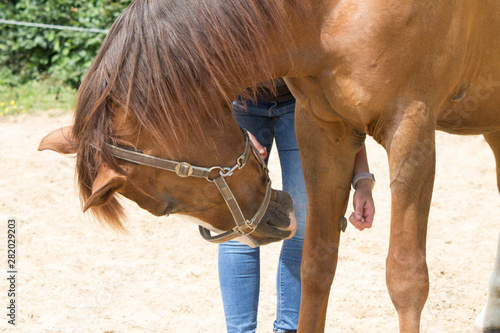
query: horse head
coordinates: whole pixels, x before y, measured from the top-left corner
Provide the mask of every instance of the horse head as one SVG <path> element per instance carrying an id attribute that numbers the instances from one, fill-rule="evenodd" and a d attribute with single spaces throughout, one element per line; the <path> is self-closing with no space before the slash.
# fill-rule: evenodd
<path id="1" fill-rule="evenodd" d="M 119 194 L 135 202 L 142 208 L 159 217 L 176 213 L 196 218 L 202 235 L 205 239 L 217 243 L 234 238 L 251 246 L 258 246 L 294 236 L 296 226 L 291 199 L 287 193 L 271 189 L 267 167 L 253 147 L 247 135 L 236 126 L 230 126 L 234 130 L 222 136 L 219 129 L 208 127 L 203 135 L 193 135 L 177 148 L 165 152 L 144 132 L 130 130 L 134 121 L 125 122 L 116 120 L 124 133 L 136 133 L 132 135 L 117 135 L 101 146 L 96 142 L 84 142 L 85 148 L 74 138 L 72 125 L 51 132 L 40 143 L 39 150 L 49 149 L 64 154 L 77 154 L 77 159 L 86 170 L 79 170 L 79 176 L 80 188 L 89 188 L 82 191 L 83 211 L 90 210 L 98 218 L 118 228 L 122 227 L 121 219 L 123 215 L 115 195 Z M 220 235 L 212 237 L 207 228 Z M 205 138 L 210 138 L 212 142 L 207 142 Z"/>

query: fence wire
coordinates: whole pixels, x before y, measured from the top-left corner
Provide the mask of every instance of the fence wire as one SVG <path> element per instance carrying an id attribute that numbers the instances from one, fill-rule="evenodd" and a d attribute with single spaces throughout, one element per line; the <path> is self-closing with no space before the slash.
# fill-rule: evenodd
<path id="1" fill-rule="evenodd" d="M 36 23 L 24 22 L 9 20 L 0 19 L 0 24 L 6 24 L 11 25 L 24 26 L 42 28 L 49 29 L 64 30 L 84 32 L 100 33 L 104 33 L 104 34 L 108 33 L 108 30 L 106 29 L 87 28 L 75 27 L 67 26 L 55 25 Z"/>

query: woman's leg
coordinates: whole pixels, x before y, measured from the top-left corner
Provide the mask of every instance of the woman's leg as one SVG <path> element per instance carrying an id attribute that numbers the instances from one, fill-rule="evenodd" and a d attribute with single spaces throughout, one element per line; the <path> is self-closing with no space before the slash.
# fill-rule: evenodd
<path id="1" fill-rule="evenodd" d="M 260 255 L 259 248 L 252 248 L 237 241 L 229 241 L 219 245 L 218 265 L 219 271 L 219 279 L 226 323 L 227 333 L 238 333 L 255 332 L 257 325 L 257 316 L 258 300 L 260 280 Z"/>
<path id="2" fill-rule="evenodd" d="M 300 268 L 305 229 L 305 224 L 307 205 L 307 199 L 297 143 L 294 128 L 294 103 L 287 103 L 275 111 L 276 115 L 274 126 L 274 132 L 282 170 L 283 190 L 289 193 L 293 199 L 294 209 L 297 221 L 297 231 L 294 237 L 283 242 L 278 268 L 277 279 L 277 314 L 274 328 L 274 332 L 280 332 L 297 329 L 299 315 L 301 290 L 300 277 Z"/>
<path id="3" fill-rule="evenodd" d="M 256 331 L 260 281 L 260 253 L 259 248 L 253 248 L 236 241 L 230 241 L 219 245 L 219 253 L 218 260 L 220 285 L 227 328 L 228 333 L 251 333 Z M 260 103 L 254 104 L 248 103 L 248 111 L 243 111 L 235 104 L 235 118 L 242 127 L 254 134 L 261 144 L 270 152 L 273 138 L 273 134 L 268 115 L 268 107 Z"/>

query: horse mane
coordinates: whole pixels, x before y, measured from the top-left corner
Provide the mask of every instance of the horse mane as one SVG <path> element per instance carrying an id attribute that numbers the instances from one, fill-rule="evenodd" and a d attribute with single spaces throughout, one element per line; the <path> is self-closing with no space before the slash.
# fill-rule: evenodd
<path id="1" fill-rule="evenodd" d="M 122 13 L 112 26 L 79 89 L 74 118 L 73 136 L 78 146 L 76 166 L 77 179 L 82 205 L 90 196 L 97 173 L 103 162 L 117 171 L 123 173 L 112 157 L 105 143 L 116 142 L 118 134 L 113 132 L 112 121 L 118 116 L 118 112 L 126 112 L 127 121 L 133 121 L 137 131 L 146 131 L 157 145 L 168 152 L 172 150 L 164 139 L 168 135 L 170 143 L 195 131 L 202 134 L 201 125 L 208 120 L 217 125 L 223 126 L 226 118 L 221 116 L 223 112 L 229 112 L 234 90 L 246 88 L 241 86 L 258 73 L 270 79 L 274 74 L 269 60 L 271 48 L 291 42 L 284 3 L 296 1 L 287 0 L 136 0 Z M 114 196 L 107 204 L 90 208 L 96 218 L 118 229 L 122 229 L 123 209 Z M 280 38 L 271 43 L 267 34 L 271 31 Z M 291 4 L 290 8 L 300 9 L 299 5 Z"/>

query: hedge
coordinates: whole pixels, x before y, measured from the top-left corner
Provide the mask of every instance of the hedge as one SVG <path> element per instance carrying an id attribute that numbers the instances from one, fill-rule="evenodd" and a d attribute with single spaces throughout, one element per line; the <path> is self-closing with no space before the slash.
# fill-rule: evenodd
<path id="1" fill-rule="evenodd" d="M 105 34 L 59 30 L 0 24 L 0 84 L 14 86 L 32 80 L 36 80 L 49 76 L 77 88 L 96 54 L 101 44 Z M 124 8 L 130 4 L 131 0 L 0 0 L 0 19 L 57 25 L 91 28 L 108 29 Z"/>

